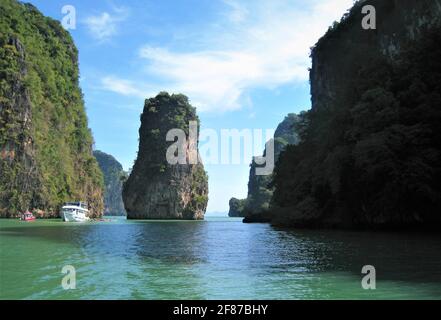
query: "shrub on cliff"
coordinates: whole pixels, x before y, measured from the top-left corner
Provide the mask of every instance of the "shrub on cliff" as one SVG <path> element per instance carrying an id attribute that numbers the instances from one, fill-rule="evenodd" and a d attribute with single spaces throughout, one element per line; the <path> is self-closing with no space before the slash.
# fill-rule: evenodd
<path id="1" fill-rule="evenodd" d="M 229 202 L 229 217 L 244 217 L 245 215 L 245 208 L 247 199 L 243 199 L 231 198 Z"/>

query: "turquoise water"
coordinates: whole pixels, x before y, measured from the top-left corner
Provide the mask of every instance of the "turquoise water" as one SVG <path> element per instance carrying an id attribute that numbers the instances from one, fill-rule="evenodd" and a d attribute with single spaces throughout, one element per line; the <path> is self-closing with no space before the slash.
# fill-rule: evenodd
<path id="1" fill-rule="evenodd" d="M 11 220 L 0 220 L 0 299 L 15 299 L 441 299 L 441 237 L 436 235 L 325 231 L 289 231 L 276 229 L 266 224 L 242 224 L 240 219 L 212 218 L 197 222 L 163 222 L 129 221 L 113 217 L 111 222 L 68 224 L 57 220 L 28 223 Z M 377 290 L 363 290 L 361 284 L 363 264 L 376 266 L 377 278 Z M 63 275 L 60 271 L 65 264 L 76 267 L 76 289 L 65 291 L 61 285 Z"/>

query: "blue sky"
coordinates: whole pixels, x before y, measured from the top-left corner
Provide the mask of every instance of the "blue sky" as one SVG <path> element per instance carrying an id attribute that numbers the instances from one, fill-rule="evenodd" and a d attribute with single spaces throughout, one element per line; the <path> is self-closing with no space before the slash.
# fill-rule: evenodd
<path id="1" fill-rule="evenodd" d="M 132 166 L 138 147 L 139 116 L 143 108 L 144 100 L 162 91 L 186 94 L 197 108 L 203 127 L 216 130 L 227 129 L 275 129 L 288 113 L 310 109 L 308 70 L 310 66 L 309 50 L 332 22 L 339 19 L 352 4 L 353 0 L 255 0 L 251 1 L 229 0 L 105 0 L 97 1 L 75 0 L 30 0 L 44 14 L 61 21 L 63 5 L 72 5 L 76 11 L 76 28 L 70 31 L 79 50 L 81 81 L 90 126 L 94 134 L 95 148 L 114 155 L 127 170 Z M 209 176 L 210 198 L 208 212 L 227 212 L 230 197 L 246 197 L 250 158 L 239 165 L 206 165 Z M 261 155 L 263 146 L 253 151 L 254 155 Z"/>

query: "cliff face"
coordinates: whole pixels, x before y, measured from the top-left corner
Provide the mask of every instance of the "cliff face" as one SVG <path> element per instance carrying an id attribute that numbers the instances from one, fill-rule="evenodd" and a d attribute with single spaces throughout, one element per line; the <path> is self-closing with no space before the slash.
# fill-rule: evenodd
<path id="1" fill-rule="evenodd" d="M 98 150 L 93 153 L 97 160 L 104 177 L 104 215 L 111 216 L 122 216 L 126 214 L 122 197 L 122 189 L 123 183 L 126 179 L 127 175 L 122 166 L 114 157 Z"/>
<path id="2" fill-rule="evenodd" d="M 245 212 L 244 211 L 245 209 L 246 199 L 243 199 L 231 198 L 229 202 L 229 211 L 228 216 L 231 217 L 244 217 Z"/>
<path id="3" fill-rule="evenodd" d="M 273 192 L 273 190 L 269 185 L 272 179 L 272 175 L 256 175 L 257 163 L 253 160 L 250 165 L 250 170 L 248 186 L 248 192 L 247 199 L 239 200 L 233 197 L 230 201 L 230 208 L 229 217 L 245 217 L 247 221 L 264 221 L 268 220 L 269 207 Z M 294 114 L 289 114 L 278 126 L 274 135 L 274 158 L 276 162 L 282 151 L 289 145 L 298 143 L 298 135 L 296 134 L 294 126 L 298 120 L 298 116 Z M 264 152 L 264 157 L 266 154 L 266 149 Z"/>
<path id="4" fill-rule="evenodd" d="M 340 23 L 335 25 L 321 38 L 311 52 L 312 66 L 310 74 L 312 109 L 325 108 L 330 108 L 336 104 L 341 97 L 347 96 L 352 86 L 353 79 L 357 77 L 360 69 L 366 66 L 367 62 L 381 55 L 391 58 L 398 54 L 404 43 L 418 39 L 424 29 L 438 24 L 441 18 L 441 0 L 364 0 L 359 2 L 344 15 Z M 376 9 L 377 30 L 364 30 L 360 24 L 364 16 L 361 11 L 361 7 L 367 5 L 373 5 Z"/>
<path id="5" fill-rule="evenodd" d="M 78 82 L 79 77 L 77 51 L 70 36 L 59 23 L 40 14 L 34 6 L 10 0 L 2 0 L 0 4 L 0 170 L 0 217 L 15 217 L 25 210 L 32 210 L 38 217 L 56 217 L 63 202 L 77 200 L 88 201 L 92 217 L 100 216 L 103 208 L 102 189 L 102 175 L 92 154 L 92 138 L 87 122 L 82 95 Z"/>
<path id="6" fill-rule="evenodd" d="M 441 66 L 439 59 L 441 52 L 441 1 L 437 0 L 373 0 L 359 2 L 344 17 L 340 23 L 334 25 L 312 50 L 311 88 L 312 110 L 302 115 L 300 121 L 300 133 L 301 143 L 297 146 L 289 146 L 281 156 L 274 173 L 275 191 L 271 202 L 272 222 L 280 225 L 302 227 L 371 228 L 411 228 L 441 225 L 441 146 L 440 142 L 441 132 L 439 124 L 441 120 Z M 377 30 L 364 30 L 361 26 L 362 17 L 361 6 L 371 4 L 377 9 Z"/>
<path id="7" fill-rule="evenodd" d="M 189 164 L 190 152 L 190 144 L 185 144 L 185 152 L 186 164 L 169 164 L 166 158 L 167 150 L 174 143 L 166 141 L 167 132 L 173 129 L 182 129 L 189 138 L 189 121 L 199 121 L 195 109 L 190 105 L 187 97 L 183 95 L 170 95 L 166 93 L 160 93 L 157 97 L 146 100 L 143 113 L 141 117 L 139 152 L 132 171 L 123 188 L 123 197 L 128 219 L 179 219 L 194 220 L 203 219 L 208 201 L 208 178 L 202 164 Z"/>

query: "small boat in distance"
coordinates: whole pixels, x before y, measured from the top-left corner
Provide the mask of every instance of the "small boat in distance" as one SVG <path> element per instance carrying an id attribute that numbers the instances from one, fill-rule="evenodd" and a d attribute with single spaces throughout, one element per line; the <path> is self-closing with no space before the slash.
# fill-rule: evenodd
<path id="1" fill-rule="evenodd" d="M 21 214 L 20 216 L 20 220 L 23 221 L 35 221 L 36 219 L 36 218 L 31 212 L 27 211 L 26 212 Z"/>
<path id="2" fill-rule="evenodd" d="M 68 222 L 83 222 L 88 221 L 90 220 L 88 216 L 87 216 L 89 212 L 87 203 L 83 202 L 68 202 L 70 203 L 65 203 L 62 208 L 62 217 L 63 221 Z"/>

